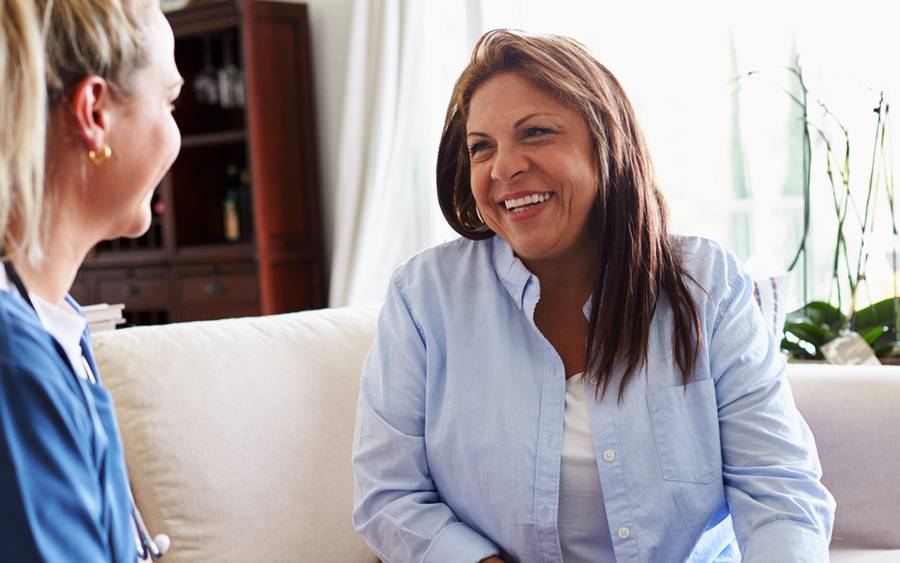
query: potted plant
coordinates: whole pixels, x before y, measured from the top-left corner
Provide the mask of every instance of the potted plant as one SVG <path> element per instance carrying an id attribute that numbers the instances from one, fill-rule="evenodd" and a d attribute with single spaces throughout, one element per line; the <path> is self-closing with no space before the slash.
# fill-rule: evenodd
<path id="1" fill-rule="evenodd" d="M 895 215 L 894 188 L 888 144 L 889 106 L 883 91 L 878 94 L 873 148 L 868 166 L 867 183 L 862 189 L 851 182 L 851 143 L 849 131 L 822 101 L 811 99 L 799 60 L 786 69 L 797 81 L 799 93 L 784 90 L 801 112 L 803 123 L 803 235 L 787 271 L 801 267 L 803 306 L 787 315 L 782 349 L 794 360 L 824 360 L 823 347 L 843 335 L 856 335 L 872 348 L 882 363 L 900 363 L 900 304 L 894 275 L 893 296 L 857 310 L 862 289 L 867 285 L 866 271 L 870 253 L 870 242 L 875 235 L 876 217 L 885 218 L 878 205 L 882 197 L 886 200 L 888 219 L 892 236 L 890 257 L 894 270 L 898 269 L 897 226 Z M 813 139 L 824 152 L 819 158 L 824 164 L 824 179 L 831 196 L 836 223 L 829 294 L 825 300 L 809 300 L 809 244 L 812 192 Z M 745 77 L 759 73 L 751 70 Z"/>

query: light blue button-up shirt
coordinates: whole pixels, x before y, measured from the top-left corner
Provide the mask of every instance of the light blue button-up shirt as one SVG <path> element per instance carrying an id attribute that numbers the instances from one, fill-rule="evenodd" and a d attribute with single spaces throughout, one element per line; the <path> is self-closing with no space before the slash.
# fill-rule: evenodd
<path id="1" fill-rule="evenodd" d="M 532 315 L 540 297 L 539 282 L 499 236 L 485 241 L 459 239 L 418 254 L 394 274 L 379 322 L 377 337 L 363 370 L 354 447 L 355 495 L 354 524 L 384 562 L 475 562 L 497 553 L 509 561 L 562 562 L 557 519 L 566 376 L 561 358 L 535 325 Z M 614 380 L 606 397 L 591 404 L 591 426 L 608 522 L 608 529 L 618 562 L 730 561 L 799 563 L 826 561 L 835 503 L 820 481 L 820 467 L 812 435 L 794 405 L 777 341 L 765 328 L 753 295 L 753 283 L 730 254 L 711 241 L 692 237 L 672 237 L 689 273 L 703 290 L 689 283 L 698 308 L 703 336 L 697 365 L 686 388 L 672 355 L 672 309 L 665 298 L 659 302 L 651 328 L 647 366 L 627 386 L 622 403 L 617 402 L 618 380 Z"/>

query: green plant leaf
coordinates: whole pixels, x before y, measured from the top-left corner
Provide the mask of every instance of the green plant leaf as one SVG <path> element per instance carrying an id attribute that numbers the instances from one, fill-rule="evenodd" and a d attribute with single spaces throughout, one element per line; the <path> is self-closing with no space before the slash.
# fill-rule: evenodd
<path id="1" fill-rule="evenodd" d="M 889 331 L 889 327 L 884 325 L 873 328 L 861 336 L 870 346 L 874 346 L 874 345 L 878 338 Z"/>
<path id="2" fill-rule="evenodd" d="M 781 343 L 781 349 L 788 352 L 791 358 L 796 359 L 817 359 L 817 356 L 822 356 L 819 354 L 811 354 L 798 343 L 783 339 Z"/>
<path id="3" fill-rule="evenodd" d="M 862 333 L 878 326 L 884 325 L 889 326 L 893 326 L 895 322 L 894 298 L 892 297 L 878 302 L 856 312 L 852 320 L 852 324 L 856 331 Z"/>
<path id="4" fill-rule="evenodd" d="M 876 356 L 883 357 L 890 354 L 892 347 L 892 343 L 898 339 L 894 327 L 885 327 L 887 330 L 877 338 L 870 344 L 876 352 Z"/>
<path id="5" fill-rule="evenodd" d="M 787 322 L 785 326 L 785 331 L 795 335 L 799 340 L 804 340 L 812 344 L 817 348 L 822 345 L 835 338 L 837 333 L 825 326 L 806 321 L 807 322 Z"/>
<path id="6" fill-rule="evenodd" d="M 796 317 L 796 322 L 804 322 L 798 317 L 805 317 L 811 322 L 818 325 L 823 325 L 829 328 L 833 332 L 837 333 L 843 328 L 847 321 L 846 317 L 839 309 L 828 303 L 821 301 L 813 301 L 806 304 L 806 305 L 787 315 L 789 321 L 792 317 Z"/>

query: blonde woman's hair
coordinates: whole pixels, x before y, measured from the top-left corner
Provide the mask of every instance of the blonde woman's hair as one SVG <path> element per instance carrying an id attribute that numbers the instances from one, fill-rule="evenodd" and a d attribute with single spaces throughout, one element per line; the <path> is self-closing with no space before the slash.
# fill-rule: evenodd
<path id="1" fill-rule="evenodd" d="M 155 0 L 35 0 L 41 8 L 46 46 L 47 90 L 51 106 L 65 96 L 69 87 L 87 76 L 96 75 L 106 80 L 114 95 L 127 96 L 130 92 L 130 80 L 134 72 L 146 64 L 148 57 L 144 27 L 149 9 L 158 5 Z"/>
<path id="2" fill-rule="evenodd" d="M 21 253 L 34 263 L 42 259 L 42 240 L 52 213 L 53 192 L 44 183 L 47 161 L 45 149 L 49 113 L 69 95 L 70 88 L 86 77 L 96 75 L 106 80 L 114 97 L 125 98 L 131 93 L 131 76 L 148 61 L 144 26 L 149 10 L 157 5 L 155 0 L 0 0 L 4 16 L 0 25 L 0 75 L 9 88 L 0 99 L 0 127 L 4 133 L 0 138 L 0 245 L 6 259 Z"/>
<path id="3" fill-rule="evenodd" d="M 46 97 L 44 55 L 40 24 L 34 0 L 0 0 L 0 5 L 3 16 L 0 20 L 0 79 L 7 89 L 0 97 L 0 205 L 0 245 L 5 255 L 22 252 L 34 261 L 41 258 L 40 239 L 44 176 L 44 153 L 46 122 Z"/>

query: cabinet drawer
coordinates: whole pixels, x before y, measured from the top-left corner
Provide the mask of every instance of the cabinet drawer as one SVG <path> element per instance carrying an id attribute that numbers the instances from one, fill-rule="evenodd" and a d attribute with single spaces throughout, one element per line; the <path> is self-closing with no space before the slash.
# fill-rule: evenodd
<path id="1" fill-rule="evenodd" d="M 182 322 L 204 320 L 259 316 L 261 312 L 258 304 L 251 303 L 239 304 L 228 304 L 217 306 L 210 305 L 202 306 L 188 306 L 182 307 L 178 316 L 177 321 Z"/>
<path id="2" fill-rule="evenodd" d="M 147 278 L 136 278 L 112 279 L 101 279 L 98 283 L 98 302 L 111 304 L 120 303 L 125 303 L 127 309 L 162 309 L 168 307 L 169 297 L 167 289 L 167 281 L 165 277 Z"/>
<path id="3" fill-rule="evenodd" d="M 178 298 L 181 305 L 187 307 L 197 307 L 202 308 L 209 305 L 254 304 L 259 301 L 259 293 L 257 277 L 254 273 L 229 273 L 213 275 L 193 276 L 182 277 L 178 281 Z"/>

